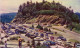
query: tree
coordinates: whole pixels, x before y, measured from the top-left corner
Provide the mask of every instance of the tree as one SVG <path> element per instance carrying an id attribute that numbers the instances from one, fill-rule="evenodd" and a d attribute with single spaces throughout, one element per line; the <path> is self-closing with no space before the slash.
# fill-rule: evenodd
<path id="1" fill-rule="evenodd" d="M 26 5 L 26 3 L 23 3 L 23 9 Z"/>
<path id="2" fill-rule="evenodd" d="M 50 28 L 48 31 L 51 32 Z"/>
<path id="3" fill-rule="evenodd" d="M 29 6 L 29 1 L 27 1 L 27 6 Z"/>
<path id="4" fill-rule="evenodd" d="M 32 28 L 34 28 L 34 25 L 32 25 Z"/>
<path id="5" fill-rule="evenodd" d="M 52 3 L 54 5 L 55 5 L 55 1 L 53 0 Z"/>
<path id="6" fill-rule="evenodd" d="M 43 3 L 45 3 L 45 0 L 43 0 Z"/>
<path id="7" fill-rule="evenodd" d="M 36 28 L 43 30 L 43 27 L 38 24 Z"/>
<path id="8" fill-rule="evenodd" d="M 41 10 L 42 7 L 42 3 L 40 3 L 36 2 L 36 7 L 37 11 Z"/>
<path id="9" fill-rule="evenodd" d="M 44 10 L 49 10 L 51 6 L 49 2 L 46 2 L 42 5 L 43 9 Z"/>
<path id="10" fill-rule="evenodd" d="M 20 5 L 19 8 L 18 12 L 22 12 L 22 5 Z"/>
<path id="11" fill-rule="evenodd" d="M 44 27 L 44 31 L 48 31 L 48 30 L 47 26 L 45 29 Z"/>
<path id="12" fill-rule="evenodd" d="M 28 41 L 27 40 L 27 45 L 30 46 L 30 42 Z"/>

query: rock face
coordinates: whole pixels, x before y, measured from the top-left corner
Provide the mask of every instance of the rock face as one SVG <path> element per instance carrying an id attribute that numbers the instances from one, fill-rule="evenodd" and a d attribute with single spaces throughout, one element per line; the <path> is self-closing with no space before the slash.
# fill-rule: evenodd
<path id="1" fill-rule="evenodd" d="M 63 18 L 58 17 L 60 16 L 48 15 L 38 15 L 40 16 L 27 20 L 26 20 L 22 18 L 18 18 L 13 20 L 13 22 L 18 23 L 45 23 L 58 24 L 65 24 L 65 19 Z"/>
<path id="2" fill-rule="evenodd" d="M 49 15 L 39 15 L 37 18 L 36 22 L 46 23 L 59 24 L 64 24 L 65 22 L 64 18 L 60 18 L 59 16 Z"/>

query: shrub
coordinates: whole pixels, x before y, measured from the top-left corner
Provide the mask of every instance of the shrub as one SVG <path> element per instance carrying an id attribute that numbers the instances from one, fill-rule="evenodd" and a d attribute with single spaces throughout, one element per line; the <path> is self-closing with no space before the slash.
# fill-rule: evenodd
<path id="1" fill-rule="evenodd" d="M 24 38 L 22 41 L 23 42 L 25 42 Z"/>
<path id="2" fill-rule="evenodd" d="M 54 13 L 54 11 L 50 10 L 43 10 L 39 11 L 39 14 L 46 15 L 44 14 L 49 15 L 53 15 Z"/>
<path id="3" fill-rule="evenodd" d="M 47 46 L 43 45 L 42 46 L 38 46 L 35 48 L 49 48 Z"/>
<path id="4" fill-rule="evenodd" d="M 4 44 L 4 42 L 0 41 L 0 44 Z"/>
<path id="5" fill-rule="evenodd" d="M 50 28 L 48 31 L 51 32 Z"/>
<path id="6" fill-rule="evenodd" d="M 74 29 L 78 31 L 80 31 L 80 24 L 73 22 L 72 25 L 68 25 L 69 30 L 70 29 L 73 29 L 74 31 Z"/>
<path id="7" fill-rule="evenodd" d="M 38 24 L 36 28 L 43 30 L 43 27 Z"/>
<path id="8" fill-rule="evenodd" d="M 56 33 L 58 34 L 53 34 L 53 36 L 62 36 L 64 35 L 60 34 Z"/>
<path id="9" fill-rule="evenodd" d="M 44 28 L 44 31 L 48 31 L 48 28 Z"/>
<path id="10" fill-rule="evenodd" d="M 53 10 L 41 10 L 34 13 L 36 14 L 47 15 L 54 15 L 55 11 Z"/>
<path id="11" fill-rule="evenodd" d="M 10 40 L 18 40 L 19 36 L 15 37 L 11 37 Z"/>
<path id="12" fill-rule="evenodd" d="M 32 25 L 32 28 L 34 28 L 34 25 Z"/>
<path id="13" fill-rule="evenodd" d="M 63 46 L 70 48 L 72 48 L 72 45 L 68 44 L 66 44 Z"/>
<path id="14" fill-rule="evenodd" d="M 78 42 L 80 42 L 74 39 L 70 39 L 69 41 L 73 43 Z"/>

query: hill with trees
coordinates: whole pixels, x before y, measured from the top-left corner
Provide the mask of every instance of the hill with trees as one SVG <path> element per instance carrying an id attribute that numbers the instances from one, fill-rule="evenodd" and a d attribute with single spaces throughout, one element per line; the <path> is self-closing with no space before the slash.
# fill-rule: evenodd
<path id="1" fill-rule="evenodd" d="M 75 23 L 79 23 L 79 19 L 78 15 L 77 15 L 72 11 L 74 10 L 69 10 L 72 8 L 70 7 L 68 8 L 59 3 L 60 2 L 56 3 L 55 1 L 49 2 L 48 2 L 44 0 L 42 2 L 38 2 L 34 3 L 31 1 L 32 2 L 27 1 L 27 3 L 23 3 L 23 4 L 19 6 L 19 9 L 17 15 L 13 21 L 11 22 L 18 23 L 25 23 L 29 22 L 34 23 L 32 22 L 41 23 L 46 23 L 57 24 L 61 24 L 62 25 L 66 24 L 69 25 L 67 24 L 72 25 L 73 21 Z"/>
<path id="2" fill-rule="evenodd" d="M 80 13 L 78 12 L 74 13 L 79 16 L 79 21 L 80 19 Z"/>
<path id="3" fill-rule="evenodd" d="M 15 18 L 16 14 L 17 13 L 4 13 L 0 15 L 0 19 L 1 17 L 0 21 L 3 23 L 9 23 Z"/>

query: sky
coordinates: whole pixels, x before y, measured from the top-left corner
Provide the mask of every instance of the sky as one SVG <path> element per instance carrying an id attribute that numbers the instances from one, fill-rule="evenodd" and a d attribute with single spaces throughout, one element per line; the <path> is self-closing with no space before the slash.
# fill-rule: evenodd
<path id="1" fill-rule="evenodd" d="M 27 2 L 27 1 L 31 1 L 29 0 L 0 0 L 0 14 L 3 13 L 4 13 L 17 12 L 18 10 L 19 5 L 20 5 Z M 80 0 L 54 0 L 56 2 L 59 2 L 63 5 L 69 8 L 69 6 L 71 6 L 75 13 L 76 12 L 80 12 Z M 38 1 L 39 2 L 43 1 L 41 0 L 31 0 L 34 2 Z M 53 0 L 46 0 L 50 2 L 53 1 Z"/>

